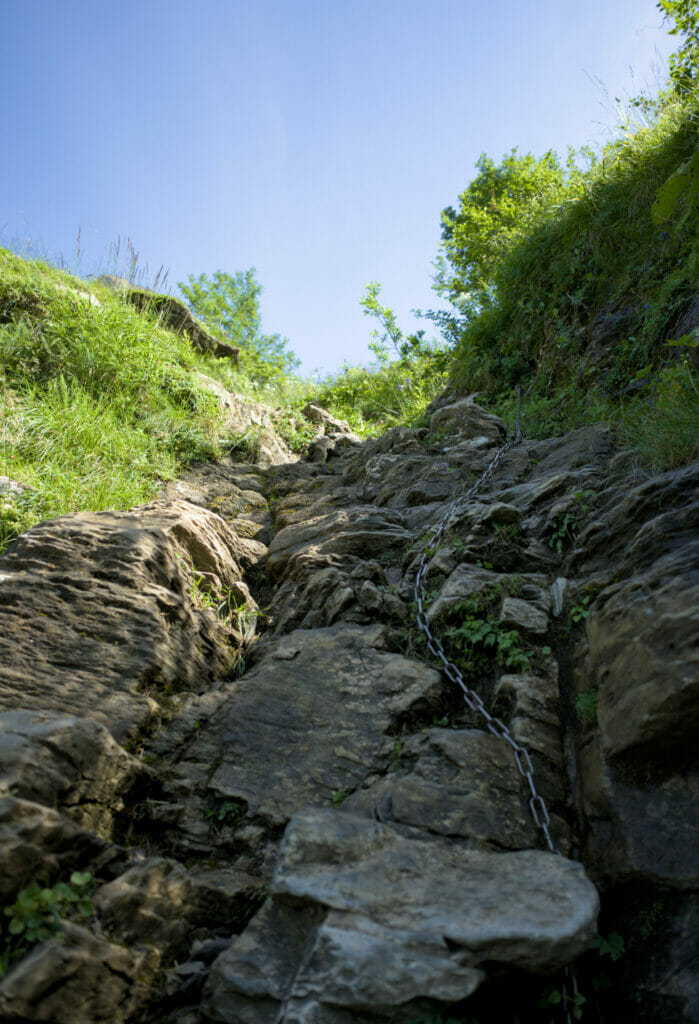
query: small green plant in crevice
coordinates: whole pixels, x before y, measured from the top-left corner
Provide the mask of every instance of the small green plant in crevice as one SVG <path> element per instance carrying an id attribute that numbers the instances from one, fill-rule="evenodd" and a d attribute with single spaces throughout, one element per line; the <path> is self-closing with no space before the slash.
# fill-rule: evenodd
<path id="1" fill-rule="evenodd" d="M 459 729 L 459 724 L 451 720 L 447 714 L 439 718 L 435 715 L 432 720 L 433 727 L 444 728 Z"/>
<path id="2" fill-rule="evenodd" d="M 441 632 L 441 636 L 450 654 L 469 671 L 485 671 L 494 662 L 501 666 L 518 671 L 527 671 L 532 665 L 535 653 L 517 629 L 505 629 L 499 622 L 496 611 L 501 599 L 502 591 L 498 589 L 495 603 L 489 593 L 475 595 L 455 605 L 450 609 Z"/>
<path id="3" fill-rule="evenodd" d="M 569 613 L 569 619 L 572 624 L 578 624 L 586 620 L 590 612 L 589 606 L 592 599 L 591 595 L 588 594 L 577 603 L 572 606 Z"/>
<path id="4" fill-rule="evenodd" d="M 332 802 L 334 807 L 338 808 L 341 804 L 347 797 L 349 794 L 343 789 L 339 789 L 334 791 L 332 795 Z"/>
<path id="5" fill-rule="evenodd" d="M 275 424 L 275 430 L 284 441 L 289 449 L 296 453 L 304 453 L 309 444 L 318 435 L 318 427 L 310 423 L 305 423 L 290 415 L 276 417 Z"/>
<path id="6" fill-rule="evenodd" d="M 575 980 L 575 987 L 568 987 L 568 1008 L 574 1021 L 600 1021 L 599 994 L 612 988 L 613 983 L 606 971 L 601 971 L 594 965 L 594 956 L 591 964 L 588 960 L 587 969 L 584 974 L 577 965 L 570 968 L 571 977 Z M 600 958 L 606 958 L 614 963 L 620 959 L 626 952 L 624 939 L 618 932 L 613 932 L 605 937 L 599 934 L 595 937 L 594 944 Z M 564 1001 L 562 988 L 555 986 L 549 986 L 543 992 L 539 1002 L 539 1008 L 546 1009 L 561 1005 Z"/>
<path id="7" fill-rule="evenodd" d="M 587 999 L 583 993 L 579 991 L 575 991 L 568 996 L 567 1008 L 571 1015 L 573 1020 L 580 1021 L 583 1017 L 584 1009 Z M 551 1007 L 560 1005 L 563 1001 L 563 993 L 561 989 L 554 987 L 550 987 L 542 996 L 539 1005 L 541 1009 L 547 1009 Z"/>
<path id="8" fill-rule="evenodd" d="M 0 951 L 0 979 L 6 974 L 14 961 L 29 952 L 32 947 L 51 938 L 61 939 L 63 922 L 74 917 L 90 918 L 94 912 L 91 896 L 96 884 L 90 873 L 76 871 L 71 874 L 68 882 L 60 881 L 51 887 L 43 887 L 34 883 L 19 892 L 13 904 L 4 908 L 3 915 L 6 921 L 0 920 L 0 933 L 2 940 Z"/>
<path id="9" fill-rule="evenodd" d="M 259 457 L 263 442 L 264 430 L 261 426 L 251 426 L 246 430 L 232 436 L 227 442 L 225 446 L 229 455 L 237 460 L 249 462 L 254 464 Z"/>
<path id="10" fill-rule="evenodd" d="M 597 721 L 598 698 L 598 688 L 596 687 L 589 692 L 578 695 L 575 702 L 575 707 L 578 720 L 584 725 L 593 724 Z"/>
<path id="11" fill-rule="evenodd" d="M 404 741 L 399 740 L 395 743 L 391 753 L 391 771 L 398 771 L 401 767 L 401 758 L 404 745 Z"/>
<path id="12" fill-rule="evenodd" d="M 221 801 L 217 801 L 215 805 L 207 810 L 204 815 L 204 820 L 210 824 L 214 829 L 229 828 L 235 828 L 244 816 L 244 809 L 238 802 L 231 800 L 225 800 Z"/>
<path id="13" fill-rule="evenodd" d="M 581 527 L 585 518 L 594 507 L 597 492 L 593 489 L 585 489 L 575 493 L 573 499 L 568 508 L 557 513 L 554 517 L 551 526 L 551 531 L 548 542 L 549 546 L 560 554 L 571 546 Z"/>
<path id="14" fill-rule="evenodd" d="M 651 937 L 657 929 L 663 914 L 663 905 L 658 900 L 648 908 L 640 912 L 638 919 L 638 933 L 641 938 L 645 940 Z"/>

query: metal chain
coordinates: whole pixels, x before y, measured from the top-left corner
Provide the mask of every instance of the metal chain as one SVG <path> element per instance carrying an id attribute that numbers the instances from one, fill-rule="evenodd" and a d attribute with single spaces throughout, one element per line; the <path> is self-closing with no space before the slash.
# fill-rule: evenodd
<path id="1" fill-rule="evenodd" d="M 530 792 L 529 809 L 536 826 L 542 833 L 549 851 L 561 857 L 561 852 L 553 842 L 550 832 L 550 816 L 543 798 L 536 788 L 534 780 L 534 771 L 528 750 L 514 739 L 506 725 L 488 711 L 478 693 L 468 687 L 458 666 L 448 658 L 441 642 L 432 632 L 425 608 L 425 579 L 430 559 L 430 549 L 441 540 L 451 520 L 460 513 L 468 502 L 485 484 L 493 474 L 506 453 L 520 443 L 522 436 L 520 420 L 521 386 L 516 388 L 517 403 L 515 431 L 513 437 L 498 450 L 478 480 L 448 508 L 429 538 L 420 559 L 414 586 L 414 600 L 417 606 L 416 622 L 419 628 L 426 636 L 428 649 L 433 656 L 441 661 L 444 674 L 461 689 L 467 707 L 484 719 L 490 733 L 505 740 L 511 748 L 517 769 L 527 784 Z M 573 1024 L 566 983 L 562 987 L 562 1003 L 565 1014 L 566 1024 Z M 564 969 L 567 982 L 569 977 L 568 967 Z M 573 976 L 572 986 L 575 992 L 575 980 Z"/>

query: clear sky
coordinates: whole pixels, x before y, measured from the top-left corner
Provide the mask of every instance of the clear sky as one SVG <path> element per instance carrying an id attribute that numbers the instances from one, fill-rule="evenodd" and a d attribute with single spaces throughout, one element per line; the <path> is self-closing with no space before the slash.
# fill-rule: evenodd
<path id="1" fill-rule="evenodd" d="M 416 328 L 409 309 L 437 306 L 431 284 L 442 207 L 456 203 L 482 151 L 498 160 L 514 146 L 537 154 L 606 141 L 616 121 L 614 97 L 622 100 L 663 83 L 667 56 L 676 46 L 652 0 L 260 0 L 0 0 L 2 155 L 0 159 L 0 243 L 31 238 L 38 247 L 75 265 L 77 228 L 82 227 L 80 273 L 108 270 L 108 243 L 130 236 L 152 275 L 163 263 L 172 285 L 188 275 L 257 267 L 265 331 L 287 335 L 306 372 L 368 361 L 371 324 L 358 305 L 368 280 L 382 282 L 382 301 L 395 309 L 404 328 Z"/>

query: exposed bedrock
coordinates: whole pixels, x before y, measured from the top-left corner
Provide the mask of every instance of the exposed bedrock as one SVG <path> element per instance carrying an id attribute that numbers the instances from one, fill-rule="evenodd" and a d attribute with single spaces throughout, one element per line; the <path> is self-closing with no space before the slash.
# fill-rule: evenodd
<path id="1" fill-rule="evenodd" d="M 223 461 L 191 468 L 155 503 L 125 512 L 80 514 L 41 524 L 18 539 L 0 560 L 0 886 L 8 909 L 29 890 L 90 874 L 90 905 L 82 915 L 62 907 L 63 931 L 29 942 L 3 931 L 0 1019 L 18 1023 L 353 1024 L 458 1019 L 527 1024 L 542 1020 L 541 1002 L 562 986 L 561 968 L 573 964 L 588 1019 L 664 1024 L 698 1021 L 697 620 L 697 466 L 649 477 L 602 425 L 512 447 L 474 497 L 456 508 L 438 544 L 430 535 L 449 507 L 484 471 L 506 435 L 503 423 L 468 399 L 444 394 L 430 407 L 430 428 L 396 428 L 363 443 L 316 405 L 304 411 L 319 431 L 303 460 L 270 449 L 269 466 Z M 468 684 L 507 728 L 512 744 L 469 709 L 429 651 L 414 622 L 414 577 L 424 549 L 429 623 Z M 552 853 L 531 811 L 531 787 L 514 758 L 512 743 L 526 747 L 557 853 Z M 616 962 L 602 955 L 620 936 L 625 951 Z"/>

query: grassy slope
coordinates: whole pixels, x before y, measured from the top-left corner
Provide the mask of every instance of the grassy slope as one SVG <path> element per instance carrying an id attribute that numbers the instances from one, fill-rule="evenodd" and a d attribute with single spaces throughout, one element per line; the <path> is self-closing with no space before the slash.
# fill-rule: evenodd
<path id="1" fill-rule="evenodd" d="M 27 261 L 0 249 L 0 473 L 29 486 L 20 502 L 0 501 L 0 546 L 35 521 L 82 509 L 124 508 L 153 498 L 161 480 L 174 477 L 182 460 L 215 455 L 220 415 L 216 401 L 196 381 L 197 360 L 188 342 L 158 327 L 154 320 L 137 312 L 104 287 L 91 283 L 89 289 L 101 304 L 93 305 L 85 295 L 87 284 L 37 261 Z"/>
<path id="2" fill-rule="evenodd" d="M 680 407 L 692 410 L 697 430 L 696 385 L 687 352 L 667 345 L 668 340 L 676 340 L 683 315 L 699 292 L 699 223 L 695 197 L 683 196 L 668 223 L 654 226 L 650 210 L 661 185 L 696 151 L 699 125 L 699 103 L 696 95 L 683 103 L 668 103 L 653 126 L 639 130 L 608 148 L 597 165 L 581 178 L 578 196 L 545 213 L 540 222 L 508 251 L 497 272 L 497 304 L 469 325 L 455 353 L 453 377 L 461 387 L 485 391 L 497 412 L 511 414 L 513 387 L 519 382 L 526 390 L 525 410 L 530 430 L 544 436 L 599 418 L 623 419 L 632 431 L 642 407 L 649 416 L 657 406 L 668 406 L 675 391 Z M 605 328 L 621 310 L 629 314 L 627 320 L 605 338 Z"/>
<path id="3" fill-rule="evenodd" d="M 656 122 L 610 145 L 589 172 L 575 171 L 563 196 L 539 213 L 533 226 L 518 234 L 501 259 L 496 272 L 496 303 L 462 327 L 445 375 L 443 354 L 434 359 L 425 354 L 372 372 L 355 368 L 320 386 L 321 401 L 358 427 L 378 429 L 397 423 L 420 423 L 423 406 L 448 379 L 456 390 L 480 393 L 480 400 L 511 423 L 514 419 L 515 385 L 522 384 L 524 427 L 529 436 L 548 436 L 600 419 L 615 422 L 645 461 L 663 468 L 695 457 L 699 423 L 695 341 L 687 337 L 681 347 L 667 345 L 678 337 L 684 315 L 699 292 L 699 221 L 696 196 L 682 196 L 669 222 L 656 227 L 650 211 L 661 185 L 696 151 L 699 125 L 699 102 L 696 94 L 682 102 L 667 101 Z"/>
<path id="4" fill-rule="evenodd" d="M 682 347 L 670 346 L 690 302 L 699 292 L 697 200 L 684 197 L 666 225 L 654 227 L 650 211 L 659 187 L 696 148 L 699 116 L 696 96 L 682 104 L 668 104 L 655 125 L 616 143 L 579 183 L 580 194 L 551 210 L 505 254 L 498 271 L 498 304 L 467 326 L 453 355 L 420 344 L 406 357 L 374 371 L 348 369 L 314 388 L 297 378 L 272 375 L 261 379 L 225 361 L 200 356 L 182 339 L 102 286 L 0 250 L 0 473 L 29 486 L 19 501 L 0 497 L 0 548 L 34 521 L 82 509 L 124 508 L 153 498 L 162 480 L 174 477 L 183 461 L 217 456 L 221 449 L 221 417 L 216 401 L 196 380 L 198 370 L 215 377 L 231 389 L 287 409 L 282 431 L 294 447 L 307 439 L 293 413 L 312 396 L 366 435 L 400 423 L 420 423 L 425 404 L 449 381 L 463 390 L 481 390 L 485 402 L 511 421 L 514 384 L 525 385 L 524 424 L 528 435 L 549 435 L 602 417 L 618 421 L 648 461 L 664 467 L 695 457 L 699 425 L 699 401 L 691 337 Z M 624 332 L 598 343 L 595 330 L 622 308 L 633 311 Z"/>

